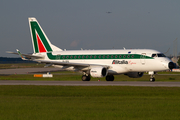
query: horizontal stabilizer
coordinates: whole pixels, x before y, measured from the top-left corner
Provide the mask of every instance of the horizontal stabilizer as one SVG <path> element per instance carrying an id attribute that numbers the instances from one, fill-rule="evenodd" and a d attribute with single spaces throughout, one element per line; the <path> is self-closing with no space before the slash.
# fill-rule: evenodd
<path id="1" fill-rule="evenodd" d="M 27 54 L 21 54 L 18 49 L 17 52 L 15 52 L 7 51 L 7 53 L 13 54 L 20 55 L 20 57 L 24 60 L 26 60 L 29 59 L 27 60 L 32 59 L 37 59 L 44 58 L 42 56 L 38 56 Z"/>

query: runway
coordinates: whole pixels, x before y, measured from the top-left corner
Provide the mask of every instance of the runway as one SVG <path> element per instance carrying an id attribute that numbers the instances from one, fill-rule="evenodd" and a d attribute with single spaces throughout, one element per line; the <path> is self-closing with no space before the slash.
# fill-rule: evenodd
<path id="1" fill-rule="evenodd" d="M 35 81 L 19 80 L 0 80 L 0 85 L 39 85 L 56 86 L 139 86 L 156 87 L 180 87 L 180 82 L 150 82 L 146 81 L 148 82 L 131 81 L 115 81 L 111 82 L 103 81 Z"/>

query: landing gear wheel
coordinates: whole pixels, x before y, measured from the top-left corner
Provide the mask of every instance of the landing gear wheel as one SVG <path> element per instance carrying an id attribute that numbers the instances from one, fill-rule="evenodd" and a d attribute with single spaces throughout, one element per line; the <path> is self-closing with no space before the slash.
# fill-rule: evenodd
<path id="1" fill-rule="evenodd" d="M 150 78 L 151 83 L 152 82 L 156 81 L 155 80 L 154 76 L 153 78 Z"/>
<path id="2" fill-rule="evenodd" d="M 89 76 L 83 75 L 82 77 L 82 81 L 90 81 L 90 76 L 88 75 Z"/>
<path id="3" fill-rule="evenodd" d="M 107 75 L 106 77 L 106 81 L 114 81 L 114 76 L 112 75 Z"/>
<path id="4" fill-rule="evenodd" d="M 150 82 L 154 82 L 155 80 L 155 76 L 153 76 L 157 73 L 153 71 L 149 71 L 150 78 Z"/>

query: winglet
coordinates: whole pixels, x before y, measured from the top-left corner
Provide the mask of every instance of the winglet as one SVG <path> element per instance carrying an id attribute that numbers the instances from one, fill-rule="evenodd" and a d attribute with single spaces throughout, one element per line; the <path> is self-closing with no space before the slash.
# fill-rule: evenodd
<path id="1" fill-rule="evenodd" d="M 18 53 L 22 60 L 26 60 L 18 49 L 16 49 L 17 53 Z"/>

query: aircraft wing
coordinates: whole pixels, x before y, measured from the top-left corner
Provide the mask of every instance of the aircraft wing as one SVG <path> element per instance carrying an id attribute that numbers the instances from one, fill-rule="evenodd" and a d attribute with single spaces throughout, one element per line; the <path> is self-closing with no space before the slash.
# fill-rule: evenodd
<path id="1" fill-rule="evenodd" d="M 104 67 L 108 69 L 111 67 L 107 65 L 93 64 L 89 64 L 79 63 L 65 62 L 55 61 L 51 61 L 41 60 L 39 61 L 35 60 L 40 63 L 45 63 L 51 65 L 60 65 L 65 66 L 69 67 L 67 66 L 71 67 L 72 66 L 76 68 L 77 67 L 91 67 L 94 66 L 92 67 L 96 66 L 100 66 Z"/>

